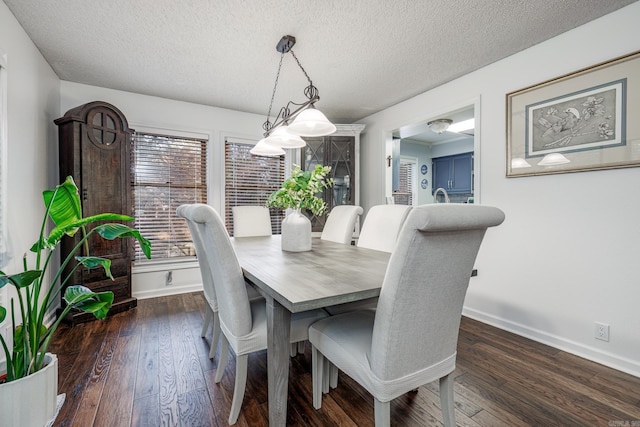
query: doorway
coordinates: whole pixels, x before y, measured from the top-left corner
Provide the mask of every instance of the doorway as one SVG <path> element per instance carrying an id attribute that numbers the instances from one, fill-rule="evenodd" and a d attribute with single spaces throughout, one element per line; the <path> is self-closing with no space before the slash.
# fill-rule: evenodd
<path id="1" fill-rule="evenodd" d="M 418 205 L 444 201 L 441 190 L 438 197 L 434 199 L 434 192 L 439 187 L 445 188 L 452 203 L 479 202 L 479 152 L 478 128 L 476 119 L 480 101 L 454 110 L 402 126 L 391 131 L 391 146 L 388 150 L 391 155 L 391 176 L 387 176 L 386 192 L 387 200 L 400 204 L 405 204 L 406 197 L 404 188 L 402 159 L 407 157 L 417 159 L 414 199 L 413 204 Z M 437 132 L 427 124 L 437 119 L 447 119 L 452 122 L 446 130 Z M 469 160 L 463 163 L 458 160 L 461 155 Z M 461 170 L 462 166 L 471 170 Z M 447 159 L 454 159 L 448 164 Z M 444 175 L 448 176 L 443 180 Z"/>

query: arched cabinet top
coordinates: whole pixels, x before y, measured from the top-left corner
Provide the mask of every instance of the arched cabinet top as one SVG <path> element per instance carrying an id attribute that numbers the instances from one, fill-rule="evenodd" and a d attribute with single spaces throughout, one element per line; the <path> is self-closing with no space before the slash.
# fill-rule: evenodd
<path id="1" fill-rule="evenodd" d="M 54 121 L 55 124 L 61 127 L 73 126 L 78 123 L 84 130 L 89 140 L 98 147 L 102 149 L 114 149 L 119 146 L 122 142 L 129 141 L 134 129 L 129 129 L 127 120 L 120 110 L 111 104 L 101 101 L 94 101 L 79 106 L 69 110 L 64 116 Z"/>
<path id="2" fill-rule="evenodd" d="M 64 114 L 64 116 L 54 121 L 56 125 L 61 125 L 72 121 L 81 122 L 89 124 L 94 119 L 96 112 L 101 110 L 107 113 L 108 116 L 115 118 L 115 125 L 117 129 L 126 132 L 132 132 L 133 130 L 129 128 L 127 120 L 123 113 L 116 107 L 104 101 L 94 101 L 76 107 L 69 110 Z"/>

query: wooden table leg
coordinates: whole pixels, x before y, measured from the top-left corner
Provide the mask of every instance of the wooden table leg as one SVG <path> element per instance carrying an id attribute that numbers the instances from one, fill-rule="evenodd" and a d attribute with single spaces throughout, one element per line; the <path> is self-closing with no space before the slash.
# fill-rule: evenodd
<path id="1" fill-rule="evenodd" d="M 266 298 L 268 334 L 268 352 L 267 356 L 268 370 L 268 391 L 269 425 L 273 427 L 286 425 L 287 413 L 288 381 L 289 369 L 290 335 L 290 326 L 291 312 L 285 308 L 279 303 L 271 298 Z"/>

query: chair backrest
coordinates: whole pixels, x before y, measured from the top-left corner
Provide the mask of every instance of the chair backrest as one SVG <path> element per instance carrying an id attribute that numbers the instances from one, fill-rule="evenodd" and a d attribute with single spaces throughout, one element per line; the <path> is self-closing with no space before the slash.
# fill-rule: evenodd
<path id="1" fill-rule="evenodd" d="M 182 205 L 177 208 L 177 215 L 185 219 L 190 231 L 194 245 L 203 283 L 203 292 L 213 311 L 218 311 L 217 300 L 209 261 L 204 248 L 202 237 L 196 223 L 192 220 L 193 212 L 197 204 L 192 205 Z"/>
<path id="2" fill-rule="evenodd" d="M 373 373 L 383 380 L 398 379 L 408 374 L 431 369 L 437 371 L 439 363 L 454 363 L 463 303 L 476 257 L 486 229 L 501 224 L 505 214 L 499 209 L 487 206 L 460 204 L 432 204 L 412 208 L 399 235 L 397 244 L 391 255 L 378 302 L 369 357 Z"/>
<path id="3" fill-rule="evenodd" d="M 235 336 L 244 336 L 252 330 L 252 319 L 248 296 L 242 271 L 236 256 L 226 229 L 218 213 L 210 206 L 203 204 L 195 204 L 182 208 L 184 217 L 193 222 L 198 233 L 202 239 L 202 248 L 209 265 L 218 303 L 218 311 L 222 328 L 227 330 Z"/>
<path id="4" fill-rule="evenodd" d="M 381 251 L 392 252 L 402 225 L 411 209 L 411 206 L 403 205 L 377 205 L 370 208 L 367 214 L 357 242 L 357 246 Z"/>
<path id="5" fill-rule="evenodd" d="M 232 206 L 233 221 L 234 237 L 268 236 L 272 235 L 272 229 L 269 209 L 264 206 Z"/>
<path id="6" fill-rule="evenodd" d="M 333 241 L 333 242 L 345 244 L 350 244 L 352 239 L 357 217 L 363 213 L 362 207 L 353 205 L 338 205 L 333 208 L 329 214 L 324 226 L 321 236 L 321 240 Z"/>

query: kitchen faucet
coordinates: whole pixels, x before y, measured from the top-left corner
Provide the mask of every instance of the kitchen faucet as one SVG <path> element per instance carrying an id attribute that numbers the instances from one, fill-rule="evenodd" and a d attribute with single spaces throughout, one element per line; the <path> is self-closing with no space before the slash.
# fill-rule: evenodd
<path id="1" fill-rule="evenodd" d="M 439 203 L 438 202 L 437 196 L 440 191 L 443 193 L 445 199 L 445 203 L 450 203 L 450 200 L 448 194 L 444 188 L 440 187 L 434 191 L 434 199 L 435 203 Z"/>

